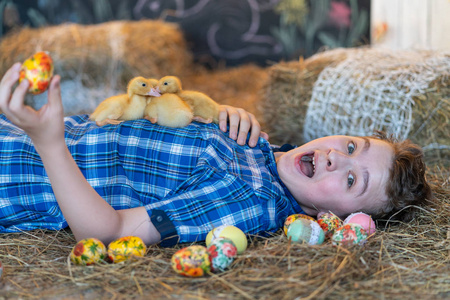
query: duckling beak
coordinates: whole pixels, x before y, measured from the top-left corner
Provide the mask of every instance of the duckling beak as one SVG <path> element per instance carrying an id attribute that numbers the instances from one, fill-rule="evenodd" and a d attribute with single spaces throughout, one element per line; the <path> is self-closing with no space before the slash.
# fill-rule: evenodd
<path id="1" fill-rule="evenodd" d="M 156 89 L 152 88 L 147 94 L 148 96 L 152 96 L 157 97 L 161 96 L 161 95 Z"/>

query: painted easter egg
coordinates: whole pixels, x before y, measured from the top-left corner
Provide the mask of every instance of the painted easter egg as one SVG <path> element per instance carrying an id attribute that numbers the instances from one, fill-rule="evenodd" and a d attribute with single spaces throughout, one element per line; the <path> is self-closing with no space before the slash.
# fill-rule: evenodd
<path id="1" fill-rule="evenodd" d="M 48 52 L 37 52 L 23 62 L 20 72 L 19 82 L 26 78 L 29 82 L 28 92 L 34 94 L 39 94 L 44 92 L 48 87 L 51 79 L 53 75 L 53 62 L 51 57 Z"/>
<path id="2" fill-rule="evenodd" d="M 324 232 L 318 223 L 314 219 L 314 221 L 306 219 L 301 218 L 296 220 L 291 224 L 289 225 L 287 233 L 287 237 L 291 239 L 292 242 L 305 242 L 311 245 L 321 244 L 324 242 L 325 236 Z"/>
<path id="3" fill-rule="evenodd" d="M 217 238 L 212 241 L 207 248 L 211 263 L 211 270 L 214 272 L 222 272 L 229 267 L 234 260 L 237 255 L 237 249 L 233 242 L 229 239 L 225 238 Z"/>
<path id="4" fill-rule="evenodd" d="M 316 221 L 315 219 L 307 215 L 303 214 L 294 214 L 287 217 L 284 223 L 284 227 L 283 228 L 285 235 L 287 235 L 287 231 L 290 224 L 294 222 L 296 220 L 300 218 L 306 219 L 314 221 Z"/>
<path id="5" fill-rule="evenodd" d="M 354 223 L 361 225 L 366 231 L 370 236 L 376 232 L 376 225 L 372 218 L 367 214 L 360 212 L 356 213 L 354 213 L 350 215 L 344 220 L 343 224 Z"/>
<path id="6" fill-rule="evenodd" d="M 208 247 L 211 241 L 217 238 L 222 237 L 230 239 L 234 244 L 237 248 L 238 254 L 242 254 L 246 249 L 248 245 L 247 237 L 242 230 L 234 226 L 230 225 L 222 225 L 216 228 L 215 228 L 209 232 L 206 238 L 205 242 Z"/>
<path id="7" fill-rule="evenodd" d="M 323 213 L 318 216 L 318 220 L 317 221 L 323 230 L 325 234 L 326 237 L 331 237 L 337 228 L 341 227 L 343 224 L 342 220 L 334 214 L 332 213 Z"/>
<path id="8" fill-rule="evenodd" d="M 89 265 L 101 262 L 107 257 L 107 250 L 104 244 L 99 240 L 95 238 L 85 238 L 87 239 L 80 240 L 73 248 L 70 255 L 70 259 L 74 264 L 81 265 Z"/>
<path id="9" fill-rule="evenodd" d="M 331 239 L 333 245 L 338 246 L 343 245 L 341 246 L 363 245 L 366 241 L 367 237 L 367 233 L 361 225 L 354 223 L 348 223 L 337 229 L 333 235 Z"/>
<path id="10" fill-rule="evenodd" d="M 211 263 L 209 255 L 206 247 L 199 245 L 191 245 L 191 246 L 183 248 L 179 250 L 172 256 L 171 261 L 171 265 L 174 271 L 181 275 L 189 277 L 200 277 L 210 272 L 211 270 Z"/>
<path id="11" fill-rule="evenodd" d="M 133 257 L 141 257 L 145 255 L 146 251 L 146 246 L 140 237 L 132 236 L 125 236 L 127 237 L 122 237 L 112 242 L 108 245 L 108 256 L 111 261 L 115 263 L 122 262 Z"/>

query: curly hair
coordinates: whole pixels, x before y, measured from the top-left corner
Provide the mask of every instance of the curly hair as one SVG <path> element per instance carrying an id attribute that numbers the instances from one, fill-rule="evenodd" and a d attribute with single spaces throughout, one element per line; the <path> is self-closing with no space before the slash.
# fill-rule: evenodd
<path id="1" fill-rule="evenodd" d="M 419 208 L 432 198 L 432 192 L 425 175 L 426 168 L 422 149 L 417 145 L 408 140 L 399 141 L 392 136 L 378 130 L 371 138 L 377 138 L 390 144 L 393 148 L 394 152 L 392 165 L 389 171 L 389 176 L 386 187 L 387 201 L 385 205 L 381 210 L 374 214 L 374 218 L 393 219 L 407 222 L 413 219 Z"/>

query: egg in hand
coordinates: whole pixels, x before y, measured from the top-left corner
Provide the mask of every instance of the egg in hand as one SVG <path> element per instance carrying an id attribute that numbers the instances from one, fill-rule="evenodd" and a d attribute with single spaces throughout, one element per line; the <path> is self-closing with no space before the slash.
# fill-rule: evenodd
<path id="1" fill-rule="evenodd" d="M 29 82 L 28 92 L 36 95 L 42 93 L 47 90 L 51 79 L 53 75 L 54 68 L 52 59 L 48 52 L 41 51 L 43 52 L 38 52 L 31 56 L 23 62 L 20 72 L 19 83 L 26 78 Z"/>

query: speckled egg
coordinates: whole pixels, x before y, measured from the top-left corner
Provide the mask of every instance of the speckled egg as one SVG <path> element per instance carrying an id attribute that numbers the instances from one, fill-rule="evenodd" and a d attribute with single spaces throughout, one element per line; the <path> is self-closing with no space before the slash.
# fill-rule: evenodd
<path id="1" fill-rule="evenodd" d="M 108 256 L 111 261 L 115 263 L 122 262 L 133 257 L 141 257 L 145 255 L 146 251 L 146 246 L 140 237 L 133 236 L 128 236 L 126 237 L 122 237 L 112 242 L 108 246 Z"/>
<path id="2" fill-rule="evenodd" d="M 70 259 L 74 264 L 81 265 L 89 265 L 101 262 L 107 257 L 107 251 L 105 245 L 99 240 L 95 238 L 85 238 L 87 239 L 80 240 L 73 248 L 70 255 Z"/>
<path id="3" fill-rule="evenodd" d="M 220 237 L 227 238 L 232 240 L 237 249 L 238 254 L 242 254 L 246 249 L 248 245 L 247 237 L 242 230 L 237 227 L 230 225 L 222 225 L 216 228 L 215 228 L 209 232 L 206 238 L 205 242 L 207 246 L 215 239 Z"/>
<path id="4" fill-rule="evenodd" d="M 302 218 L 302 219 L 306 219 L 314 221 L 316 221 L 315 219 L 307 215 L 303 214 L 295 214 L 288 216 L 285 221 L 284 224 L 283 231 L 284 229 L 284 233 L 287 237 L 287 232 L 289 225 L 295 221 L 296 220 Z"/>
<path id="5" fill-rule="evenodd" d="M 237 255 L 237 249 L 233 242 L 229 239 L 225 238 L 217 238 L 212 241 L 207 248 L 211 263 L 211 270 L 214 272 L 222 272 L 229 267 L 234 260 Z"/>
<path id="6" fill-rule="evenodd" d="M 362 245 L 366 242 L 367 238 L 367 233 L 361 225 L 354 223 L 349 223 L 342 226 L 336 230 L 331 239 L 333 245 L 338 246 L 343 246 Z"/>
<path id="7" fill-rule="evenodd" d="M 331 237 L 337 228 L 341 227 L 343 224 L 341 219 L 332 213 L 322 213 L 324 214 L 319 215 L 317 221 L 323 230 L 327 238 Z"/>
<path id="8" fill-rule="evenodd" d="M 19 82 L 26 78 L 30 84 L 28 90 L 29 93 L 35 94 L 39 94 L 44 92 L 48 87 L 51 79 L 53 75 L 53 62 L 51 57 L 48 52 L 37 52 L 23 62 L 20 72 Z"/>
<path id="9" fill-rule="evenodd" d="M 325 234 L 319 224 L 314 220 L 314 221 L 307 219 L 300 218 L 291 223 L 288 228 L 287 233 L 287 237 L 291 239 L 292 242 L 305 242 L 311 245 L 322 244 L 325 238 Z"/>
<path id="10" fill-rule="evenodd" d="M 183 248 L 179 250 L 173 255 L 171 259 L 171 263 L 173 270 L 179 274 L 184 276 L 191 277 L 200 277 L 210 272 L 211 270 L 211 263 L 209 255 L 206 247 L 199 245 L 191 245 L 191 246 Z"/>
<path id="11" fill-rule="evenodd" d="M 361 225 L 366 231 L 370 236 L 376 232 L 376 225 L 371 216 L 361 212 L 357 212 L 359 213 L 354 213 L 350 215 L 344 220 L 343 224 L 354 223 Z"/>

